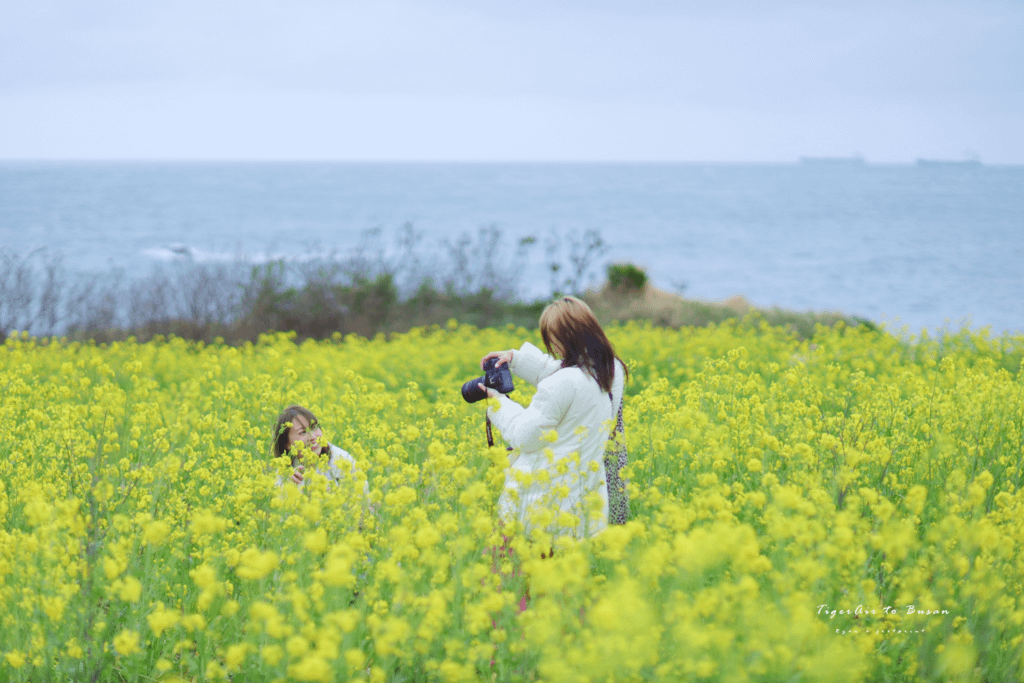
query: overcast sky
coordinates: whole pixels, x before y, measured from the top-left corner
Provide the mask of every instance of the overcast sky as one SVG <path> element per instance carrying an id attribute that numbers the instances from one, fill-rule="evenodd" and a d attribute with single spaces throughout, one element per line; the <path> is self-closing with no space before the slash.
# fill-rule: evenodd
<path id="1" fill-rule="evenodd" d="M 305 0 L 0 0 L 0 159 L 247 159 L 787 162 L 806 156 L 862 156 L 872 162 L 910 162 L 919 157 L 960 159 L 973 154 L 990 163 L 1024 163 L 1024 0 L 940 0 L 717 2 L 626 0 L 479 2 Z"/>

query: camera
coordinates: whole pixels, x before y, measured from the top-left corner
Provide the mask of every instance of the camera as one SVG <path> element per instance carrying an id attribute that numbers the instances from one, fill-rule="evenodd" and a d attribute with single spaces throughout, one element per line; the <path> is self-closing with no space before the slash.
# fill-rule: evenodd
<path id="1" fill-rule="evenodd" d="M 487 397 L 486 391 L 477 386 L 482 383 L 485 387 L 494 389 L 500 393 L 505 394 L 511 393 L 514 389 L 512 377 L 507 363 L 499 367 L 495 367 L 498 359 L 492 356 L 484 365 L 485 375 L 468 381 L 462 387 L 462 396 L 467 403 L 475 403 Z"/>

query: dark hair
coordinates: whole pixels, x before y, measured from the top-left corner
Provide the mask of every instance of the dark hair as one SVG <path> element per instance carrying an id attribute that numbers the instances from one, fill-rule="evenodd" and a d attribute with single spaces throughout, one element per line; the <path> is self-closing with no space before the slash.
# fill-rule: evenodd
<path id="1" fill-rule="evenodd" d="M 294 404 L 289 406 L 278 416 L 274 430 L 271 451 L 272 457 L 281 457 L 287 454 L 290 456 L 289 444 L 289 435 L 290 425 L 298 415 L 306 419 L 311 430 L 318 425 L 318 420 L 308 409 Z M 296 465 L 293 457 L 292 466 Z"/>
<path id="2" fill-rule="evenodd" d="M 613 384 L 616 360 L 622 363 L 625 375 L 628 379 L 628 369 L 622 359 L 617 356 L 611 343 L 587 303 L 571 296 L 565 296 L 548 305 L 541 314 L 539 323 L 542 339 L 548 352 L 553 355 L 552 342 L 557 342 L 563 353 L 562 367 L 578 367 L 593 377 L 604 392 L 610 392 Z"/>

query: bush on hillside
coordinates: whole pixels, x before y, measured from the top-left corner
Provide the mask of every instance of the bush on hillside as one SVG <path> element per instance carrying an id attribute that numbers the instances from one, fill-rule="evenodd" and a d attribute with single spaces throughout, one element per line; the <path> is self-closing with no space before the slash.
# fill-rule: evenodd
<path id="1" fill-rule="evenodd" d="M 648 280 L 646 272 L 632 263 L 608 264 L 607 271 L 607 275 L 609 286 L 613 289 L 623 291 L 642 291 Z"/>

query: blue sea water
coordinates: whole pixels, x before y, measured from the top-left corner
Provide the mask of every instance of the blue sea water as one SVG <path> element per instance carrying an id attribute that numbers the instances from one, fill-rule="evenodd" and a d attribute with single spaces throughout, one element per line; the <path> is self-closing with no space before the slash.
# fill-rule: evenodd
<path id="1" fill-rule="evenodd" d="M 917 332 L 924 328 L 991 326 L 995 333 L 1024 330 L 1024 166 L 809 163 L 785 165 L 603 164 L 184 163 L 7 163 L 0 164 L 0 246 L 21 253 L 43 246 L 63 254 L 66 266 L 82 271 L 122 268 L 131 275 L 144 275 L 156 263 L 189 255 L 198 260 L 301 258 L 332 252 L 344 255 L 377 226 L 389 240 L 410 222 L 434 260 L 446 257 L 441 243 L 490 225 L 499 228 L 510 246 L 527 235 L 536 237 L 518 292 L 525 298 L 546 296 L 552 291 L 544 246 L 553 235 L 561 237 L 560 258 L 566 263 L 569 238 L 598 230 L 608 248 L 588 277 L 595 284 L 607 261 L 630 261 L 646 268 L 655 285 L 698 299 L 720 300 L 739 294 L 759 306 L 778 306 L 795 310 L 840 311 Z"/>

